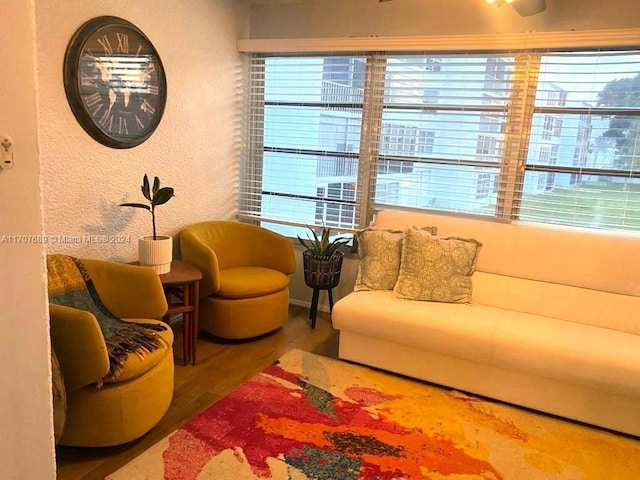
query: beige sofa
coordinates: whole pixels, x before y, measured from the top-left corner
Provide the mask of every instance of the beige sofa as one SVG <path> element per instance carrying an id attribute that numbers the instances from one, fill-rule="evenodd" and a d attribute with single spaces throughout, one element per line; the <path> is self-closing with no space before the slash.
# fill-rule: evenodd
<path id="1" fill-rule="evenodd" d="M 339 354 L 341 358 L 622 432 L 640 436 L 640 239 L 637 235 L 606 233 L 517 222 L 512 224 L 446 216 L 379 212 L 374 225 L 381 228 L 402 228 L 413 225 L 438 227 L 438 235 L 474 238 L 483 243 L 473 278 L 472 304 L 451 304 L 397 299 L 391 291 L 359 291 L 350 293 L 334 305 L 333 324 L 340 332 Z"/>

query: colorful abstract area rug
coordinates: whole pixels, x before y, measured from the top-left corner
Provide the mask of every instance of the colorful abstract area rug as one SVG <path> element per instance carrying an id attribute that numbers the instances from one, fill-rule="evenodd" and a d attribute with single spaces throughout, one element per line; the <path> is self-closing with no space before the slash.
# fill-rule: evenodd
<path id="1" fill-rule="evenodd" d="M 240 386 L 138 457 L 107 478 L 111 480 L 234 480 L 265 479 L 288 480 L 397 480 L 401 479 L 466 480 L 484 479 L 495 480 L 640 480 L 640 441 L 427 385 L 348 363 L 294 350 Z"/>

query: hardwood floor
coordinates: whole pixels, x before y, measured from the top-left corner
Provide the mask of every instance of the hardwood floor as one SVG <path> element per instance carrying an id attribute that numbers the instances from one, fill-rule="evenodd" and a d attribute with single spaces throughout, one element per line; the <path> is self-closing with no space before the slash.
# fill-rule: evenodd
<path id="1" fill-rule="evenodd" d="M 236 343 L 219 341 L 201 332 L 197 345 L 197 364 L 193 366 L 175 366 L 175 389 L 173 401 L 168 411 L 158 425 L 140 439 L 121 446 L 104 448 L 81 448 L 57 447 L 57 480 L 103 480 L 105 476 L 119 468 L 180 426 L 196 414 L 225 395 L 235 387 L 267 366 L 291 349 L 299 349 L 337 358 L 338 334 L 332 327 L 327 313 L 319 312 L 315 330 L 311 330 L 307 307 L 290 306 L 288 323 L 277 332 L 249 342 Z M 181 338 L 179 325 L 176 332 L 177 338 L 174 351 L 179 356 L 181 351 Z"/>

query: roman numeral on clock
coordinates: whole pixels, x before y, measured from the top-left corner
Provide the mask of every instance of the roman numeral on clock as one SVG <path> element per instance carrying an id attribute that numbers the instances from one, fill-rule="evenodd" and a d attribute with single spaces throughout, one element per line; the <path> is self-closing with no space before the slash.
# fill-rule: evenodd
<path id="1" fill-rule="evenodd" d="M 144 124 L 138 116 L 139 115 L 135 115 L 135 122 L 138 130 L 137 130 L 138 132 L 142 130 L 145 126 Z"/>
<path id="2" fill-rule="evenodd" d="M 148 101 L 149 100 L 144 99 L 140 107 L 141 110 L 145 113 L 151 118 L 155 112 L 155 107 L 152 106 Z"/>
<path id="3" fill-rule="evenodd" d="M 102 103 L 102 99 L 100 93 L 98 92 L 94 92 L 94 93 L 87 95 L 84 96 L 85 104 L 89 107 L 95 106 L 96 104 L 101 103 Z"/>
<path id="4" fill-rule="evenodd" d="M 110 130 L 113 124 L 113 115 L 108 108 L 102 115 L 100 119 L 99 118 L 99 122 L 101 126 Z"/>
<path id="5" fill-rule="evenodd" d="M 106 34 L 96 40 L 98 41 L 98 42 L 102 47 L 106 55 L 110 55 L 113 54 L 113 49 L 111 45 L 107 35 Z"/>
<path id="6" fill-rule="evenodd" d="M 81 72 L 81 85 L 87 87 L 92 87 L 97 88 L 97 85 L 98 75 L 89 75 L 85 72 Z"/>
<path id="7" fill-rule="evenodd" d="M 118 133 L 121 135 L 128 135 L 129 133 L 127 123 L 125 118 L 120 116 L 118 126 Z"/>
<path id="8" fill-rule="evenodd" d="M 117 49 L 118 53 L 123 53 L 127 54 L 129 51 L 129 36 L 123 33 L 117 32 L 116 34 L 117 40 L 118 46 L 117 44 Z"/>
<path id="9" fill-rule="evenodd" d="M 95 92 L 84 96 L 84 100 L 87 107 L 91 115 L 95 117 L 102 108 L 104 103 L 101 96 L 99 92 Z"/>

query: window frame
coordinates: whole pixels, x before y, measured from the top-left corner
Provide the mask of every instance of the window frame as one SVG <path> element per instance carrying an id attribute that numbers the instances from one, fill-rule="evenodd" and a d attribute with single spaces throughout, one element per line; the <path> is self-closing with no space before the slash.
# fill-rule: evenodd
<path id="1" fill-rule="evenodd" d="M 623 172 L 613 169 L 587 168 L 574 160 L 573 165 L 541 164 L 528 164 L 527 159 L 534 115 L 546 115 L 552 118 L 549 139 L 560 134 L 562 127 L 561 114 L 589 115 L 596 111 L 601 113 L 620 114 L 621 109 L 567 107 L 563 105 L 562 92 L 547 92 L 556 94 L 547 105 L 535 105 L 535 99 L 541 58 L 547 51 L 534 51 L 516 52 L 521 71 L 514 73 L 515 88 L 524 93 L 510 102 L 506 123 L 499 128 L 506 131 L 497 181 L 493 184 L 498 186 L 498 197 L 495 214 L 486 216 L 490 218 L 510 221 L 519 219 L 523 192 L 519 185 L 523 185 L 525 175 L 529 172 L 539 172 L 548 178 L 557 174 L 570 174 L 571 178 L 581 175 L 603 175 L 628 178 L 640 178 L 640 172 Z M 372 143 L 366 135 L 379 135 L 384 128 L 382 120 L 384 82 L 371 82 L 372 75 L 379 79 L 384 75 L 387 52 L 366 54 L 365 92 L 362 107 L 362 124 L 368 124 L 370 132 L 361 132 L 357 187 L 355 199 L 356 224 L 352 230 L 366 227 L 380 206 L 376 205 L 371 194 L 375 189 L 380 162 L 398 162 L 402 167 L 403 161 L 414 162 L 417 157 L 405 156 L 385 156 L 377 148 L 371 148 L 371 144 L 382 145 L 382 139 Z M 477 162 L 456 162 L 456 164 L 478 166 Z M 415 108 L 429 108 L 430 104 L 423 103 Z M 640 115 L 639 109 L 633 109 L 633 115 Z M 481 160 L 483 166 L 495 166 Z M 399 207 L 400 210 L 411 210 L 411 207 Z M 505 55 L 504 50 L 492 54 Z M 575 151 L 574 155 L 584 155 Z M 364 56 L 358 52 L 358 57 Z M 433 109 L 439 108 L 433 104 Z M 419 209 L 434 212 L 429 209 Z"/>

